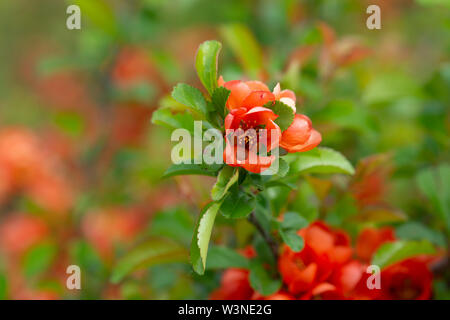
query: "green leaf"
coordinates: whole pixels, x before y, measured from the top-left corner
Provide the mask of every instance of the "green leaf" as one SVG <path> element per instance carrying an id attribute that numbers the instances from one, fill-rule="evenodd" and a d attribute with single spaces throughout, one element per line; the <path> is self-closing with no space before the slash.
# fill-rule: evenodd
<path id="1" fill-rule="evenodd" d="M 282 158 L 278 157 L 272 164 L 269 168 L 264 171 L 264 177 L 270 178 L 270 176 L 275 176 L 275 178 L 281 178 L 286 176 L 289 171 L 289 163 L 287 162 Z M 278 164 L 278 168 L 275 166 Z M 277 162 L 278 159 L 278 163 Z"/>
<path id="2" fill-rule="evenodd" d="M 212 112 L 218 112 L 221 116 L 225 116 L 226 106 L 226 102 L 231 92 L 231 91 L 227 89 L 224 87 L 219 87 L 214 90 L 214 91 L 212 95 L 211 100 L 213 108 Z"/>
<path id="3" fill-rule="evenodd" d="M 168 108 L 160 108 L 153 112 L 151 121 L 155 124 L 164 126 L 170 129 L 175 129 L 182 128 L 186 129 L 192 133 L 193 133 L 194 129 L 194 118 L 190 113 L 186 112 L 174 113 Z"/>
<path id="4" fill-rule="evenodd" d="M 6 275 L 4 273 L 0 273 L 0 300 L 6 300 L 8 297 L 8 283 Z"/>
<path id="5" fill-rule="evenodd" d="M 273 214 L 277 216 L 288 203 L 288 199 L 291 189 L 289 186 L 274 186 L 270 188 L 265 190 L 264 193 L 266 195 L 270 202 L 270 206 L 272 209 Z"/>
<path id="6" fill-rule="evenodd" d="M 417 0 L 415 1 L 424 6 L 438 6 L 440 5 L 445 6 L 450 8 L 450 1 L 446 0 Z"/>
<path id="7" fill-rule="evenodd" d="M 255 198 L 252 196 L 239 190 L 240 189 L 236 189 L 231 192 L 225 197 L 221 206 L 220 210 L 223 215 L 228 218 L 234 218 L 234 219 L 247 217 L 253 210 L 255 208 L 256 202 Z"/>
<path id="8" fill-rule="evenodd" d="M 153 217 L 150 230 L 152 235 L 166 237 L 179 241 L 183 243 L 187 243 L 191 240 L 192 234 L 192 230 L 194 226 L 194 222 L 190 214 L 186 209 L 182 208 L 171 208 L 166 210 L 159 212 Z"/>
<path id="9" fill-rule="evenodd" d="M 98 277 L 106 272 L 106 269 L 100 256 L 94 247 L 86 241 L 81 240 L 75 242 L 71 244 L 70 253 L 71 257 L 76 264 L 80 266 L 81 269 L 86 271 L 92 274 L 94 274 Z"/>
<path id="10" fill-rule="evenodd" d="M 295 212 L 290 211 L 285 213 L 283 217 L 283 221 L 281 223 L 281 227 L 286 230 L 289 229 L 296 231 L 297 231 L 308 226 L 309 224 L 308 220 L 307 220 L 296 212 Z"/>
<path id="11" fill-rule="evenodd" d="M 207 105 L 202 93 L 198 89 L 183 83 L 181 83 L 175 86 L 171 94 L 174 99 L 180 103 L 199 113 L 203 115 L 207 115 Z"/>
<path id="12" fill-rule="evenodd" d="M 205 269 L 208 249 L 211 234 L 215 219 L 220 206 L 222 202 L 211 202 L 203 209 L 199 217 L 198 222 L 194 231 L 194 235 L 191 243 L 190 258 L 194 271 L 201 275 L 203 274 Z"/>
<path id="13" fill-rule="evenodd" d="M 56 256 L 57 250 L 57 246 L 53 243 L 49 243 L 45 242 L 34 247 L 29 251 L 26 254 L 23 259 L 23 271 L 26 277 L 30 278 L 38 275 L 49 269 Z"/>
<path id="14" fill-rule="evenodd" d="M 223 246 L 214 246 L 209 249 L 207 262 L 205 267 L 208 269 L 214 269 L 237 268 L 249 268 L 249 260 L 234 250 Z"/>
<path id="15" fill-rule="evenodd" d="M 420 190 L 429 200 L 433 207 L 433 213 L 446 225 L 447 231 L 450 231 L 450 167 L 448 164 L 444 164 L 435 169 L 433 168 L 428 168 L 421 171 L 417 174 L 416 180 Z"/>
<path id="16" fill-rule="evenodd" d="M 302 237 L 297 234 L 298 230 L 307 227 L 309 223 L 304 217 L 295 212 L 286 212 L 283 217 L 283 221 L 279 225 L 279 232 L 282 239 L 294 252 L 298 252 L 302 250 L 304 246 L 304 241 Z"/>
<path id="17" fill-rule="evenodd" d="M 222 46 L 220 42 L 213 40 L 203 42 L 199 47 L 196 57 L 196 68 L 198 76 L 200 80 L 209 93 L 212 94 L 217 87 L 217 77 L 218 59 L 218 55 L 220 51 Z"/>
<path id="18" fill-rule="evenodd" d="M 262 295 L 267 296 L 272 294 L 276 292 L 280 289 L 282 283 L 280 279 L 273 278 L 270 274 L 268 270 L 265 269 L 264 264 L 257 260 L 253 260 L 250 264 L 250 273 L 249 278 L 251 287 Z"/>
<path id="19" fill-rule="evenodd" d="M 251 78 L 258 78 L 263 70 L 263 52 L 254 36 L 246 26 L 241 24 L 228 24 L 220 29 L 222 35 L 229 46 L 244 68 Z"/>
<path id="20" fill-rule="evenodd" d="M 294 119 L 294 114 L 293 110 L 289 106 L 284 103 L 280 101 L 276 101 L 274 102 L 270 102 L 264 105 L 264 107 L 271 109 L 274 113 L 278 115 L 278 117 L 273 121 L 280 127 L 281 131 L 284 131 L 289 128 L 289 127 L 292 123 Z"/>
<path id="21" fill-rule="evenodd" d="M 340 173 L 354 175 L 354 169 L 350 162 L 340 153 L 332 149 L 324 147 L 318 147 L 312 150 L 294 156 L 298 157 L 290 164 L 291 172 L 296 173 L 323 173 L 327 174 Z"/>
<path id="22" fill-rule="evenodd" d="M 396 228 L 396 234 L 397 238 L 404 240 L 427 240 L 436 245 L 441 247 L 445 247 L 446 243 L 445 236 L 441 233 L 435 230 L 431 229 L 424 225 L 418 222 L 408 222 Z"/>
<path id="23" fill-rule="evenodd" d="M 304 247 L 304 241 L 302 237 L 298 235 L 296 231 L 289 229 L 284 229 L 280 228 L 279 232 L 282 239 L 294 252 L 300 252 Z"/>
<path id="24" fill-rule="evenodd" d="M 433 246 L 430 242 L 425 240 L 421 241 L 399 241 L 387 243 L 383 244 L 376 252 L 373 257 L 372 262 L 373 265 L 378 265 L 382 269 L 388 266 L 405 259 L 419 255 L 426 254 L 434 254 L 435 250 Z"/>
<path id="25" fill-rule="evenodd" d="M 152 265 L 177 262 L 183 262 L 187 261 L 188 254 L 186 248 L 175 242 L 165 239 L 153 238 L 139 245 L 130 251 L 124 256 L 118 260 L 112 271 L 111 278 L 111 283 L 119 283 L 124 277 L 137 270 L 147 268 Z"/>
<path id="26" fill-rule="evenodd" d="M 211 196 L 213 201 L 217 201 L 223 198 L 225 194 L 232 185 L 237 182 L 239 174 L 239 170 L 236 168 L 228 166 L 224 166 L 218 175 L 217 180 L 211 191 Z"/>
<path id="27" fill-rule="evenodd" d="M 167 169 L 163 175 L 163 178 L 166 178 L 174 176 L 183 175 L 197 175 L 216 176 L 218 170 L 220 169 L 221 165 L 211 165 L 209 166 L 205 164 L 174 164 Z"/>
<path id="28" fill-rule="evenodd" d="M 54 117 L 54 121 L 55 125 L 59 127 L 63 132 L 74 138 L 80 138 L 85 129 L 85 125 L 83 117 L 76 113 L 66 112 L 57 113 Z"/>

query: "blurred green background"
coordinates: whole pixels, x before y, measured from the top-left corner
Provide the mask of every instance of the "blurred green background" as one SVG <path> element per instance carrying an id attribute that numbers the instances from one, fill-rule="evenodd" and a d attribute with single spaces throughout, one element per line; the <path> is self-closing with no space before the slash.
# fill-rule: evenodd
<path id="1" fill-rule="evenodd" d="M 423 228 L 420 236 L 446 246 L 449 232 L 449 200 L 448 175 L 450 111 L 450 1 L 446 0 L 314 0 L 213 0 L 114 0 L 42 1 L 2 0 L 0 8 L 0 299 L 54 298 L 71 299 L 203 299 L 218 285 L 221 273 L 211 270 L 203 278 L 194 274 L 185 259 L 197 213 L 208 200 L 212 178 L 187 177 L 164 180 L 160 178 L 170 162 L 170 130 L 151 124 L 151 114 L 158 106 L 174 104 L 169 92 L 175 83 L 184 82 L 202 88 L 194 70 L 195 51 L 201 42 L 215 38 L 223 43 L 218 72 L 226 79 L 261 79 L 272 87 L 277 83 L 294 91 L 301 102 L 298 111 L 308 115 L 323 137 L 322 145 L 339 150 L 356 166 L 362 158 L 383 153 L 382 165 L 375 165 L 377 177 L 365 183 L 380 189 L 382 207 L 365 213 L 349 198 L 336 196 L 350 182 L 340 177 L 302 182 L 299 191 L 281 196 L 283 189 L 273 191 L 273 210 L 279 213 L 288 207 L 297 208 L 312 219 L 319 217 L 354 234 L 363 224 L 408 224 L 412 219 Z M 212 242 L 241 248 L 248 244 L 252 231 L 245 220 L 234 224 L 220 220 Z M 82 290 L 69 291 L 65 288 L 66 266 L 78 264 L 82 271 Z M 366 29 L 366 9 L 372 3 L 381 7 L 382 30 Z M 68 30 L 66 9 L 71 3 L 81 6 L 81 30 Z M 436 282 L 436 297 L 449 297 L 445 282 Z M 145 263 L 137 266 L 128 260 L 131 254 L 149 256 Z M 329 204 L 313 186 L 329 187 Z M 168 250 L 172 255 L 169 261 L 158 260 L 157 250 Z"/>

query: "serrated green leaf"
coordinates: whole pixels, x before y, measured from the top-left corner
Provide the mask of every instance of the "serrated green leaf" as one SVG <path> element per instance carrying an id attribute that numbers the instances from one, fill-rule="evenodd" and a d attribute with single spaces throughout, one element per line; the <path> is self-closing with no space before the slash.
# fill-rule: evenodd
<path id="1" fill-rule="evenodd" d="M 264 264 L 257 260 L 253 260 L 250 264 L 250 273 L 249 278 L 251 287 L 262 295 L 267 296 L 272 294 L 276 292 L 280 289 L 282 283 L 280 279 L 274 278 L 270 275 L 269 271 L 265 269 Z"/>
<path id="2" fill-rule="evenodd" d="M 216 176 L 217 172 L 221 167 L 221 165 L 216 165 L 194 164 L 175 164 L 171 166 L 164 172 L 163 177 L 164 178 L 181 175 L 197 175 Z"/>
<path id="3" fill-rule="evenodd" d="M 217 176 L 217 180 L 215 184 L 211 190 L 211 196 L 213 201 L 217 201 L 223 198 L 225 194 L 232 185 L 238 181 L 239 171 L 237 168 L 232 167 L 228 166 L 224 166 Z"/>
<path id="4" fill-rule="evenodd" d="M 191 244 L 190 257 L 191 263 L 195 272 L 199 274 L 203 274 L 205 269 L 208 249 L 211 234 L 215 219 L 220 206 L 222 202 L 212 202 L 207 205 L 203 209 L 199 216 L 198 222 L 196 226 Z"/>
<path id="5" fill-rule="evenodd" d="M 256 202 L 255 198 L 252 196 L 240 191 L 240 190 L 236 189 L 231 191 L 224 199 L 222 204 L 220 208 L 221 213 L 226 217 L 235 219 L 247 217 L 253 210 L 255 208 Z"/>
<path id="6" fill-rule="evenodd" d="M 425 240 L 421 241 L 399 241 L 387 243 L 384 244 L 377 250 L 372 259 L 372 264 L 378 266 L 382 269 L 388 266 L 405 259 L 419 255 L 426 254 L 435 254 L 435 249 L 431 243 Z"/>
<path id="7" fill-rule="evenodd" d="M 185 247 L 175 242 L 165 239 L 153 238 L 139 245 L 130 251 L 118 261 L 112 271 L 111 278 L 111 283 L 118 283 L 126 276 L 135 271 L 140 269 L 147 268 L 152 265 L 177 262 L 183 262 L 188 260 L 188 253 Z"/>
<path id="8" fill-rule="evenodd" d="M 332 149 L 324 147 L 318 147 L 314 149 L 297 155 L 296 158 L 290 165 L 292 173 L 323 173 L 328 174 L 341 173 L 353 175 L 354 173 L 354 169 L 350 162 L 340 153 Z"/>
<path id="9" fill-rule="evenodd" d="M 234 250 L 227 247 L 221 246 L 214 246 L 209 249 L 207 262 L 205 267 L 208 269 L 214 269 L 237 268 L 249 268 L 249 263 L 248 259 Z"/>
<path id="10" fill-rule="evenodd" d="M 211 96 L 217 86 L 217 79 L 218 59 L 218 55 L 220 51 L 222 46 L 220 42 L 213 40 L 203 42 L 199 47 L 196 57 L 196 68 L 198 76 L 200 80 Z"/>
<path id="11" fill-rule="evenodd" d="M 207 105 L 202 93 L 198 89 L 183 83 L 181 83 L 174 87 L 171 94 L 174 99 L 180 103 L 199 113 L 199 114 L 206 115 L 208 111 L 207 110 Z"/>
<path id="12" fill-rule="evenodd" d="M 280 127 L 281 131 L 284 131 L 289 128 L 289 127 L 292 123 L 294 119 L 294 113 L 292 109 L 287 105 L 280 101 L 276 101 L 274 102 L 270 102 L 263 106 L 272 110 L 278 117 L 273 121 Z"/>

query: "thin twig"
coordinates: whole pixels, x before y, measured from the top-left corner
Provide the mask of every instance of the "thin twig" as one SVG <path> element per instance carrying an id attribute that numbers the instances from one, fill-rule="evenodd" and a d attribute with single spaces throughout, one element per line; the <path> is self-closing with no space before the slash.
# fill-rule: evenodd
<path id="1" fill-rule="evenodd" d="M 276 262 L 278 258 L 278 245 L 271 235 L 264 230 L 264 229 L 257 219 L 255 214 L 253 211 L 248 217 L 248 221 L 254 225 L 265 241 L 268 245 L 275 259 Z"/>

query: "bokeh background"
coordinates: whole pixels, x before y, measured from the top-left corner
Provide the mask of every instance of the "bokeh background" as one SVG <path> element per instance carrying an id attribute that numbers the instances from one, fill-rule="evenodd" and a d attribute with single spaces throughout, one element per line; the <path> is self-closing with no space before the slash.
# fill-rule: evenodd
<path id="1" fill-rule="evenodd" d="M 201 42 L 215 38 L 223 43 L 218 72 L 226 79 L 257 79 L 294 90 L 301 103 L 300 111 L 310 116 L 323 138 L 322 145 L 341 151 L 359 170 L 351 182 L 340 176 L 325 178 L 311 177 L 300 183 L 299 191 L 289 193 L 277 188 L 271 193 L 273 210 L 280 213 L 289 206 L 310 217 L 318 217 L 353 234 L 363 225 L 390 225 L 403 227 L 400 236 L 407 238 L 425 238 L 445 248 L 448 242 L 449 180 L 441 174 L 449 163 L 450 93 L 450 2 L 446 0 L 227 0 L 107 0 L 40 1 L 2 0 L 0 7 L 0 299 L 205 299 L 220 283 L 220 271 L 208 271 L 204 277 L 195 275 L 187 261 L 180 261 L 188 249 L 196 216 L 208 199 L 213 179 L 189 176 L 162 180 L 161 176 L 170 163 L 170 129 L 151 123 L 152 112 L 159 106 L 174 104 L 169 92 L 175 83 L 184 82 L 202 88 L 194 70 L 195 51 Z M 243 249 L 249 242 L 254 229 L 244 220 L 232 223 L 219 219 L 212 237 L 215 243 Z M 66 267 L 72 264 L 80 265 L 83 289 L 70 291 L 66 287 Z M 371 3 L 381 6 L 382 30 L 366 29 L 366 9 Z M 81 30 L 68 30 L 66 9 L 69 4 L 80 4 L 82 16 Z M 120 262 L 130 251 L 154 257 L 130 270 L 122 271 Z M 434 298 L 449 298 L 446 279 L 437 277 L 434 284 Z M 176 247 L 174 260 L 158 257 L 154 252 L 165 246 Z M 344 184 L 349 197 L 341 196 Z"/>

